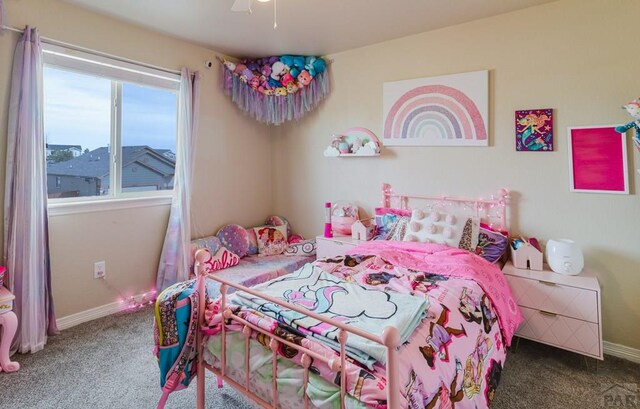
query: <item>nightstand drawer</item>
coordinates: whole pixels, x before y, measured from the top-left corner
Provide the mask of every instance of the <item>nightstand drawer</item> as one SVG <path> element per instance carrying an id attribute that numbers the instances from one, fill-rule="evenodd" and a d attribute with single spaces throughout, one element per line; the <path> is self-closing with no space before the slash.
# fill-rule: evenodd
<path id="1" fill-rule="evenodd" d="M 599 320 L 598 303 L 598 295 L 596 291 L 553 283 L 541 280 L 537 280 L 509 275 L 505 275 L 519 306 L 525 307 L 557 314 L 576 319 L 598 324 Z"/>
<path id="2" fill-rule="evenodd" d="M 602 359 L 600 340 L 599 328 L 598 324 L 534 309 L 523 307 L 519 308 L 523 314 L 524 320 L 515 335 L 572 351 L 590 355 L 594 357 Z"/>

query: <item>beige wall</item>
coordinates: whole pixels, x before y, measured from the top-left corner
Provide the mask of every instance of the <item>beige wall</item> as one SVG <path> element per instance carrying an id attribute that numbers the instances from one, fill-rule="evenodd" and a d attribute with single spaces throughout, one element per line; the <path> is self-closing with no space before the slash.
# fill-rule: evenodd
<path id="1" fill-rule="evenodd" d="M 193 236 L 210 234 L 223 223 L 234 222 L 249 225 L 259 224 L 271 210 L 271 182 L 269 170 L 271 166 L 269 130 L 242 116 L 239 112 L 219 90 L 217 69 L 204 70 L 204 61 L 215 59 L 214 51 L 146 30 L 55 0 L 6 0 L 9 26 L 21 27 L 27 24 L 40 28 L 41 35 L 76 45 L 175 70 L 184 66 L 204 72 L 193 200 Z M 56 314 L 58 318 L 116 301 L 119 293 L 129 295 L 149 291 L 153 286 L 169 210 L 168 206 L 151 207 L 50 217 L 52 275 Z M 0 180 L 4 180 L 6 149 L 7 110 L 13 50 L 19 35 L 8 31 L 0 39 L 0 107 L 0 139 Z M 107 283 L 93 279 L 93 262 L 106 259 Z M 3 197 L 4 183 L 0 183 L 0 197 Z"/>
<path id="2" fill-rule="evenodd" d="M 640 54 L 634 50 L 640 2 L 631 0 L 567 0 L 332 55 L 333 93 L 320 109 L 303 120 L 275 131 L 276 139 L 273 148 L 275 210 L 289 218 L 296 229 L 305 235 L 320 234 L 323 221 L 323 202 L 344 199 L 355 200 L 369 210 L 380 201 L 379 189 L 382 181 L 391 182 L 397 191 L 410 193 L 484 195 L 504 186 L 512 190 L 513 215 L 513 231 L 545 239 L 565 237 L 576 239 L 584 250 L 589 267 L 598 270 L 603 293 L 604 339 L 640 349 L 640 199 L 637 194 L 638 174 L 630 169 L 631 196 L 569 193 L 566 126 L 622 123 L 630 120 L 620 108 L 621 104 L 639 95 L 638 78 Z M 352 126 L 365 126 L 380 136 L 382 120 L 382 86 L 383 82 L 479 70 L 490 69 L 490 124 L 491 146 L 486 148 L 425 147 L 419 148 L 386 148 L 380 158 L 324 158 L 322 152 L 333 134 Z M 555 151 L 551 153 L 516 153 L 514 147 L 514 110 L 547 107 L 555 108 Z M 640 168 L 640 155 L 629 145 L 630 168 Z"/>

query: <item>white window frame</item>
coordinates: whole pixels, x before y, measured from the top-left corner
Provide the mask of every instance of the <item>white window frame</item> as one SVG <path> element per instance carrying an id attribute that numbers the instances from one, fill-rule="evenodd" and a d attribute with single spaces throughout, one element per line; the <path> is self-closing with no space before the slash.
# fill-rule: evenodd
<path id="1" fill-rule="evenodd" d="M 78 213 L 147 206 L 170 204 L 173 190 L 166 190 L 139 192 L 122 192 L 122 166 L 120 155 L 122 144 L 121 140 L 122 100 L 122 82 L 144 85 L 179 92 L 180 76 L 169 72 L 119 60 L 50 44 L 43 44 L 43 62 L 45 66 L 91 75 L 102 77 L 112 80 L 112 95 L 110 153 L 110 181 L 109 194 L 102 196 L 91 196 L 72 198 L 48 199 L 49 215 Z"/>

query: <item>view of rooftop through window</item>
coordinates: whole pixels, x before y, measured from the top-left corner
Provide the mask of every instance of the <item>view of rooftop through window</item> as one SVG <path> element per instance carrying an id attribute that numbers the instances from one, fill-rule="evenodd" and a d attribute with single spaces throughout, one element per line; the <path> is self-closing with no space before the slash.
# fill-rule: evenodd
<path id="1" fill-rule="evenodd" d="M 44 117 L 47 152 L 48 198 L 61 198 L 109 195 L 113 193 L 151 191 L 172 189 L 175 164 L 177 117 L 177 93 L 173 90 L 139 85 L 45 65 L 44 74 Z M 121 144 L 123 150 L 116 156 L 121 167 L 115 169 L 119 175 L 116 181 L 112 176 L 114 169 L 112 157 L 112 131 Z M 121 92 L 121 106 L 117 107 L 116 98 L 119 88 Z M 119 192 L 113 192 L 112 183 L 119 185 Z"/>

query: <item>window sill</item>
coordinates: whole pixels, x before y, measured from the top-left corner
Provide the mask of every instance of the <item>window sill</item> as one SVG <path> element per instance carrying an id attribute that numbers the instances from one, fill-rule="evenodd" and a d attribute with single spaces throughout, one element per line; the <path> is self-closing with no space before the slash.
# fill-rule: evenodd
<path id="1" fill-rule="evenodd" d="M 171 205 L 172 195 L 165 196 L 141 197 L 134 198 L 112 199 L 78 202 L 48 203 L 48 212 L 49 216 L 57 216 L 84 213 L 110 211 L 144 207 L 161 206 Z"/>

